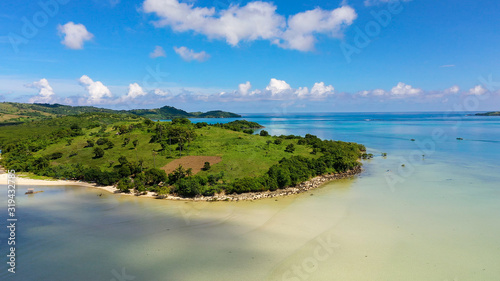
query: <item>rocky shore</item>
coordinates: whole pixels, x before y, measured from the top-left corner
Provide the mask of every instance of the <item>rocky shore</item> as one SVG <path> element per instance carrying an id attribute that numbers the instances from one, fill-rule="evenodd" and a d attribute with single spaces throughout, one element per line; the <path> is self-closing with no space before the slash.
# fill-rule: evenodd
<path id="1" fill-rule="evenodd" d="M 362 172 L 361 166 L 357 167 L 344 173 L 330 174 L 315 177 L 305 182 L 299 184 L 293 187 L 271 191 L 248 193 L 228 195 L 222 194 L 217 194 L 213 196 L 203 196 L 192 198 L 186 198 L 171 196 L 158 196 L 157 199 L 175 200 L 198 201 L 249 201 L 267 198 L 273 198 L 303 193 L 318 187 L 329 181 L 347 178 L 351 177 Z"/>

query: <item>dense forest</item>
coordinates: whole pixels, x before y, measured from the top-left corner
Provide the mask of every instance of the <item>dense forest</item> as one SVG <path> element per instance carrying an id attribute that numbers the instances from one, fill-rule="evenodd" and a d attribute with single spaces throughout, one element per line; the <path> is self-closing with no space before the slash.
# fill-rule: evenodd
<path id="1" fill-rule="evenodd" d="M 313 135 L 297 136 L 291 135 L 271 136 L 257 123 L 240 120 L 224 124 L 192 123 L 188 118 L 178 118 L 168 122 L 157 122 L 132 114 L 85 113 L 75 116 L 66 116 L 11 126 L 0 127 L 0 148 L 2 152 L 1 164 L 9 169 L 51 178 L 80 180 L 105 185 L 115 185 L 123 192 L 135 192 L 139 194 L 150 191 L 160 194 L 173 194 L 184 197 L 207 196 L 222 192 L 228 194 L 283 189 L 322 174 L 344 172 L 360 165 L 358 160 L 365 150 L 363 145 L 339 141 L 322 140 Z M 192 168 L 180 165 L 167 173 L 164 167 L 173 160 L 195 155 L 208 155 L 220 157 L 220 163 L 205 162 L 201 171 L 195 173 Z"/>

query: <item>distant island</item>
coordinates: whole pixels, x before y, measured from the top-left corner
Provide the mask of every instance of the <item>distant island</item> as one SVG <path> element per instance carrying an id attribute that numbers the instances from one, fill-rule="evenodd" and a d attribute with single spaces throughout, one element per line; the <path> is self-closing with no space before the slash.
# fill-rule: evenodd
<path id="1" fill-rule="evenodd" d="M 494 112 L 480 113 L 474 114 L 477 116 L 500 116 L 500 111 L 498 111 Z"/>
<path id="2" fill-rule="evenodd" d="M 82 181 L 104 186 L 114 186 L 112 191 L 138 195 L 153 195 L 162 198 L 201 198 L 207 200 L 245 200 L 299 193 L 316 187 L 328 180 L 350 176 L 361 171 L 359 159 L 365 154 L 365 146 L 355 143 L 320 139 L 312 135 L 299 136 L 291 135 L 272 136 L 258 123 L 241 120 L 225 123 L 209 124 L 205 122 L 193 123 L 188 118 L 176 118 L 168 122 L 155 121 L 132 113 L 124 114 L 96 112 L 77 114 L 0 127 L 0 148 L 2 152 L 1 165 L 7 169 L 33 176 Z M 154 113 L 136 112 L 149 117 Z"/>
<path id="3" fill-rule="evenodd" d="M 24 103 L 2 102 L 0 105 L 0 124 L 18 124 L 30 121 L 35 121 L 71 115 L 76 115 L 84 113 L 100 113 L 121 114 L 126 115 L 131 114 L 155 120 L 167 120 L 177 118 L 238 118 L 242 116 L 234 113 L 217 110 L 206 112 L 194 112 L 190 113 L 170 106 L 166 106 L 155 109 L 116 110 L 101 108 L 90 106 L 72 106 L 57 104 L 51 104 L 33 103 L 35 104 Z"/>

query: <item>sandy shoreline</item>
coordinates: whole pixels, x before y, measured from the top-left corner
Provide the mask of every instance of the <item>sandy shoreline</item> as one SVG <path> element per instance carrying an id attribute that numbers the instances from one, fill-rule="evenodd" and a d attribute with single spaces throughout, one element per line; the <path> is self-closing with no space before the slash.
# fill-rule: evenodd
<path id="1" fill-rule="evenodd" d="M 127 195 L 131 196 L 135 194 L 129 193 L 130 194 L 118 192 L 120 191 L 113 186 L 99 186 L 95 184 L 80 181 L 68 180 L 43 180 L 33 179 L 21 177 L 16 176 L 15 181 L 16 185 L 35 186 L 76 186 L 89 187 L 99 189 L 110 193 L 123 195 Z M 0 184 L 8 184 L 8 175 L 9 174 L 5 173 L 0 175 Z M 146 197 L 153 198 L 157 197 L 155 193 L 150 192 L 146 195 L 141 195 L 141 197 Z"/>
<path id="2" fill-rule="evenodd" d="M 359 166 L 354 169 L 343 173 L 318 176 L 307 181 L 299 184 L 293 187 L 289 187 L 285 189 L 281 189 L 274 191 L 270 191 L 249 193 L 228 195 L 222 194 L 218 194 L 206 197 L 202 196 L 194 198 L 184 198 L 171 195 L 160 197 L 155 192 L 148 192 L 147 194 L 138 196 L 142 198 L 156 198 L 166 200 L 202 201 L 249 201 L 267 198 L 272 198 L 285 196 L 302 193 L 316 188 L 328 182 L 339 179 L 348 178 L 360 173 L 363 169 Z M 79 186 L 95 188 L 110 193 L 129 196 L 136 196 L 134 193 L 123 193 L 113 186 L 99 186 L 95 184 L 80 181 L 66 180 L 44 180 L 32 179 L 21 177 L 16 177 L 16 185 L 39 186 Z M 8 174 L 6 173 L 0 175 L 0 184 L 8 184 Z"/>

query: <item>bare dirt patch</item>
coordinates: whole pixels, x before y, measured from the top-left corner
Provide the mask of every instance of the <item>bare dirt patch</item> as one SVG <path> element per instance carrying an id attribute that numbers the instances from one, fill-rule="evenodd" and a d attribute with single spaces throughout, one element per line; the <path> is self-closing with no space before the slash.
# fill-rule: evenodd
<path id="1" fill-rule="evenodd" d="M 222 161 L 222 158 L 218 156 L 185 156 L 179 159 L 176 159 L 161 168 L 163 170 L 168 174 L 174 171 L 180 165 L 186 169 L 191 168 L 194 175 L 201 171 L 203 167 L 205 162 L 209 162 L 212 166 Z"/>

